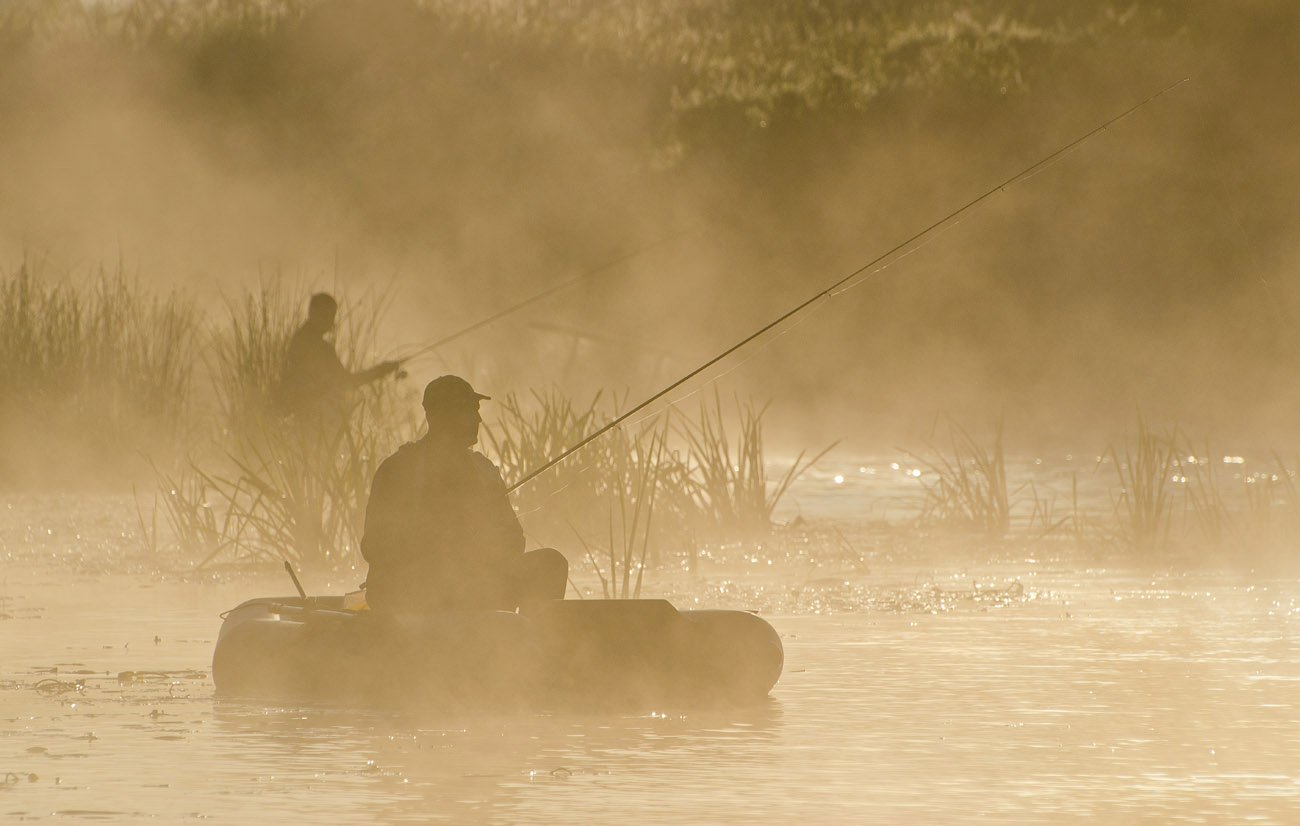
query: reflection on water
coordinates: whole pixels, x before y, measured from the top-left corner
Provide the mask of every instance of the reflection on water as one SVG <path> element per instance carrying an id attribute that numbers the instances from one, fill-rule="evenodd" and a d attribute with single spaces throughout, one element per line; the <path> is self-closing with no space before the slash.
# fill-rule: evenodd
<path id="1" fill-rule="evenodd" d="M 280 580 L 174 584 L 154 576 L 77 574 L 30 561 L 6 568 L 0 597 L 0 822 L 208 818 L 223 822 L 713 822 L 1294 823 L 1300 793 L 1300 583 L 1181 577 L 1159 578 L 1027 567 L 961 576 L 879 568 L 851 585 L 863 599 L 834 602 L 832 614 L 769 617 L 785 639 L 788 666 L 769 703 L 753 708 L 708 712 L 656 709 L 633 715 L 444 716 L 435 708 L 399 713 L 323 707 L 266 707 L 214 701 L 208 667 L 220 611 L 253 594 L 284 590 Z M 1013 576 L 1030 585 L 976 594 L 971 581 L 1007 581 Z M 945 601 L 898 599 L 890 595 L 935 593 Z"/>
<path id="2" fill-rule="evenodd" d="M 215 708 L 214 729 L 226 743 L 247 756 L 225 780 L 238 784 L 253 769 L 262 794 L 285 798 L 289 808 L 307 786 L 327 786 L 336 794 L 385 820 L 482 819 L 498 812 L 504 822 L 562 819 L 585 810 L 609 818 L 628 783 L 646 786 L 642 801 L 624 800 L 622 806 L 654 805 L 653 790 L 690 789 L 692 774 L 716 784 L 720 769 L 739 772 L 747 763 L 760 768 L 771 754 L 781 716 L 779 702 L 771 701 L 759 708 L 709 713 L 652 712 L 636 716 L 562 716 L 440 718 L 434 713 L 390 715 L 326 709 L 267 709 L 223 703 Z M 586 797 L 602 800 L 594 810 Z"/>

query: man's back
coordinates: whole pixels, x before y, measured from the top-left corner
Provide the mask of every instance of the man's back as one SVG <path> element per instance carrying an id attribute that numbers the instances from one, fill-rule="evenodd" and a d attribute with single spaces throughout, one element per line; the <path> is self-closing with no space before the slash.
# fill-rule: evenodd
<path id="1" fill-rule="evenodd" d="M 340 403 L 349 386 L 349 373 L 340 361 L 335 351 L 319 331 L 305 323 L 292 336 L 286 355 L 280 386 L 280 402 L 287 412 L 300 413 L 314 410 L 323 405 Z"/>
<path id="2" fill-rule="evenodd" d="M 481 454 L 464 447 L 446 446 L 428 439 L 405 445 L 382 464 L 374 477 L 361 551 L 369 564 L 368 602 L 380 610 L 424 611 L 469 608 L 509 608 L 508 583 L 510 567 L 523 555 L 524 537 L 496 467 Z"/>

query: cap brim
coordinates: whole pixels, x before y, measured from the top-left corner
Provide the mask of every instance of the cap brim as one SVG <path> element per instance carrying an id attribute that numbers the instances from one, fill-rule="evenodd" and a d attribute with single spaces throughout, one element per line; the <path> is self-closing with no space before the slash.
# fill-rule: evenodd
<path id="1" fill-rule="evenodd" d="M 476 404 L 483 400 L 490 400 L 490 396 L 474 393 L 456 396 L 445 396 L 437 398 L 423 400 L 422 405 L 427 409 L 441 405 L 461 403 L 468 401 L 474 401 Z"/>

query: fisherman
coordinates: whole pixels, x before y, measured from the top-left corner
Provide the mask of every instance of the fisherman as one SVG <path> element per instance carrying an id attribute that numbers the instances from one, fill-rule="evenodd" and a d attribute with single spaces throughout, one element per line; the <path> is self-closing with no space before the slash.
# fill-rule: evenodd
<path id="1" fill-rule="evenodd" d="M 496 465 L 475 449 L 480 422 L 479 403 L 489 397 L 476 392 L 463 378 L 447 374 L 428 383 L 422 400 L 429 431 L 421 440 L 406 444 L 381 464 L 373 480 L 361 550 L 369 565 L 366 599 L 371 609 L 391 613 L 494 609 L 510 611 L 546 600 L 563 599 L 568 577 L 568 562 L 560 552 L 547 548 L 525 553 L 523 533 Z"/>
<path id="2" fill-rule="evenodd" d="M 379 379 L 396 371 L 401 363 L 396 361 L 386 361 L 359 372 L 351 372 L 343 365 L 333 347 L 324 337 L 334 328 L 338 307 L 337 301 L 329 293 L 317 293 L 310 298 L 307 319 L 292 336 L 286 355 L 276 401 L 281 410 L 300 419 L 321 416 L 342 421 L 347 416 L 347 397 L 350 390 Z"/>

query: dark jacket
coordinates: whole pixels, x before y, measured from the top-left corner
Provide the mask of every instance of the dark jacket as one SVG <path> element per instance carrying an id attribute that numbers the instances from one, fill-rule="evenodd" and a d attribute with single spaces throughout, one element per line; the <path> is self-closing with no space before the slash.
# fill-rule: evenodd
<path id="1" fill-rule="evenodd" d="M 524 551 L 525 538 L 496 466 L 481 454 L 466 448 L 447 448 L 427 438 L 405 445 L 381 464 L 373 480 L 361 550 L 369 565 L 367 601 L 376 610 L 423 611 L 510 607 L 510 578 Z"/>
<path id="2" fill-rule="evenodd" d="M 335 350 L 311 324 L 304 324 L 292 336 L 287 351 L 276 401 L 284 412 L 302 414 L 319 412 L 324 408 L 342 407 L 345 403 L 347 391 L 356 384 L 352 373 L 344 367 Z"/>

